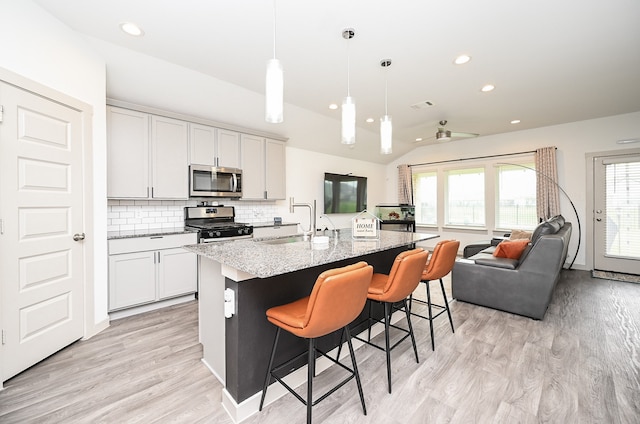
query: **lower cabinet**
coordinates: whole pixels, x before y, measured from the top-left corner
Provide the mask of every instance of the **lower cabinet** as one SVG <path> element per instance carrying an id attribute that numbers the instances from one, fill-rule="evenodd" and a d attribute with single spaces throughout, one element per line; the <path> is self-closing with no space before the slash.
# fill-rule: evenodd
<path id="1" fill-rule="evenodd" d="M 117 239 L 109 240 L 109 311 L 115 311 L 197 292 L 197 256 L 193 253 L 185 250 L 180 246 L 197 243 L 197 236 L 192 233 L 174 235 Z"/>

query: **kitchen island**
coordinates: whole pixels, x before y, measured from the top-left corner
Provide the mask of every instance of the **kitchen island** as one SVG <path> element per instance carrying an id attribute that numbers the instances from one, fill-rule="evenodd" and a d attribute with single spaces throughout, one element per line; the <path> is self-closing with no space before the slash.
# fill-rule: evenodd
<path id="1" fill-rule="evenodd" d="M 200 340 L 203 346 L 203 360 L 225 387 L 223 391 L 223 405 L 237 423 L 254 413 L 257 408 L 276 328 L 266 320 L 265 311 L 270 307 L 287 303 L 309 295 L 318 275 L 325 270 L 340 267 L 360 261 L 365 261 L 374 267 L 375 272 L 388 273 L 395 258 L 399 253 L 412 247 L 418 242 L 438 237 L 432 234 L 385 231 L 379 231 L 380 239 L 353 239 L 350 230 L 341 230 L 336 237 L 330 237 L 327 243 L 320 244 L 304 240 L 299 235 L 280 238 L 244 239 L 234 241 L 184 246 L 189 250 L 199 255 L 199 324 Z M 283 332 L 276 357 L 276 364 L 295 356 L 306 349 L 305 341 Z M 317 346 L 328 352 L 338 344 L 339 332 L 320 339 Z M 274 386 L 273 397 L 285 393 Z M 273 396 L 270 389 L 267 401 Z M 297 368 L 305 367 L 304 361 Z M 225 295 L 227 302 L 225 319 Z M 297 373 L 306 377 L 304 372 Z"/>

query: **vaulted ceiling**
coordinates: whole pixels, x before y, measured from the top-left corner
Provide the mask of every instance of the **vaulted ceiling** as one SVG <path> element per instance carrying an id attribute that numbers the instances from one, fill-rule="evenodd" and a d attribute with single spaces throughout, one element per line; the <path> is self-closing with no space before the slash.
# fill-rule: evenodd
<path id="1" fill-rule="evenodd" d="M 378 133 L 378 120 L 384 113 L 385 72 L 388 86 L 388 108 L 394 127 L 394 158 L 420 145 L 434 143 L 439 120 L 448 120 L 447 130 L 476 133 L 482 136 L 640 111 L 640 2 L 633 0 L 545 0 L 530 2 L 507 0 L 394 1 L 370 0 L 326 0 L 320 1 L 276 0 L 276 54 L 285 70 L 285 102 L 339 120 L 341 111 L 328 109 L 331 103 L 340 104 L 347 91 L 347 55 L 350 60 L 350 91 L 357 103 L 357 125 L 361 130 Z M 75 31 L 189 68 L 256 92 L 264 93 L 265 62 L 273 56 L 273 0 L 190 0 L 182 1 L 150 0 L 34 0 Z M 119 31 L 120 22 L 133 21 L 144 29 L 144 37 L 134 38 Z M 454 59 L 463 53 L 472 57 L 466 65 L 454 65 Z M 354 28 L 356 36 L 348 42 L 341 35 L 344 28 Z M 385 70 L 379 65 L 382 59 L 392 59 L 392 66 Z M 492 92 L 480 91 L 486 83 L 496 86 Z M 371 155 L 381 156 L 376 149 Z"/>

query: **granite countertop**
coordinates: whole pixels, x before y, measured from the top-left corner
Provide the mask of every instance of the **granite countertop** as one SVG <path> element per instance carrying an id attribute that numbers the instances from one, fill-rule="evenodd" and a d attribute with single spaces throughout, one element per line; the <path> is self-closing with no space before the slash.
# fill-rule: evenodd
<path id="1" fill-rule="evenodd" d="M 252 226 L 260 228 L 261 227 L 272 227 L 291 226 L 298 225 L 298 223 L 294 222 L 283 222 L 279 224 L 276 224 L 272 221 L 267 221 L 265 222 L 261 222 L 251 223 Z"/>
<path id="2" fill-rule="evenodd" d="M 413 243 L 439 237 L 434 234 L 403 232 L 380 230 L 380 239 L 352 239 L 351 230 L 341 230 L 337 239 L 333 237 L 329 238 L 329 243 L 324 245 L 302 240 L 301 236 L 293 236 L 235 240 L 233 241 L 183 246 L 184 248 L 204 257 L 217 261 L 224 265 L 237 269 L 260 278 L 265 278 L 342 260 L 359 257 L 363 255 L 409 245 Z"/>
<path id="3" fill-rule="evenodd" d="M 165 229 L 158 228 L 158 229 L 135 230 L 121 231 L 111 231 L 107 233 L 107 240 L 114 239 L 130 238 L 141 237 L 146 237 L 164 235 L 184 234 L 189 233 L 196 233 L 197 230 L 190 229 L 186 229 L 182 227 L 177 228 Z"/>

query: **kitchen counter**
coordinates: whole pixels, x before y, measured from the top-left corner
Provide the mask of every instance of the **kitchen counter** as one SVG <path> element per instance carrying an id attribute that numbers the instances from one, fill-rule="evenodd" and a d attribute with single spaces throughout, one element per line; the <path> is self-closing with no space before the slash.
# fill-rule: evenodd
<path id="1" fill-rule="evenodd" d="M 276 328 L 266 320 L 265 311 L 271 307 L 288 303 L 309 295 L 319 274 L 326 270 L 364 261 L 374 267 L 374 272 L 389 273 L 396 256 L 401 252 L 414 247 L 415 243 L 438 237 L 432 234 L 387 231 L 381 230 L 379 239 L 353 240 L 350 230 L 341 230 L 338 238 L 330 238 L 327 245 L 318 245 L 291 235 L 277 238 L 244 239 L 217 243 L 190 245 L 183 247 L 199 255 L 199 332 L 203 350 L 203 361 L 223 384 L 222 403 L 235 422 L 240 422 L 257 411 L 264 377 Z M 306 345 L 305 340 L 283 335 L 284 344 L 278 349 L 275 362 L 281 363 L 303 351 Z M 318 347 L 328 353 L 339 344 L 340 331 L 318 339 Z M 365 309 L 352 325 L 355 334 L 366 330 L 369 324 L 366 319 L 369 308 Z M 300 383 L 306 381 L 305 363 L 299 363 L 289 378 Z M 282 391 L 270 390 L 267 396 L 267 403 L 273 401 Z M 373 315 L 381 318 L 383 311 L 379 304 L 373 304 Z M 319 360 L 316 369 L 320 372 L 331 364 Z"/>
<path id="2" fill-rule="evenodd" d="M 380 239 L 353 239 L 350 229 L 339 231 L 338 239 L 331 237 L 328 244 L 324 245 L 302 240 L 273 244 L 269 243 L 281 238 L 267 238 L 247 239 L 218 243 L 190 245 L 184 247 L 197 254 L 214 260 L 225 266 L 230 267 L 259 278 L 266 278 L 343 260 L 357 258 L 363 255 L 388 250 L 437 237 L 431 234 L 388 231 L 380 230 Z M 298 240 L 289 235 L 281 239 Z"/>
<path id="3" fill-rule="evenodd" d="M 177 227 L 179 228 L 161 229 L 163 228 L 153 229 L 139 230 L 117 231 L 111 231 L 107 232 L 107 240 L 116 239 L 142 237 L 164 236 L 169 235 L 191 233 L 197 232 L 197 230 L 187 229 L 183 227 Z"/>

